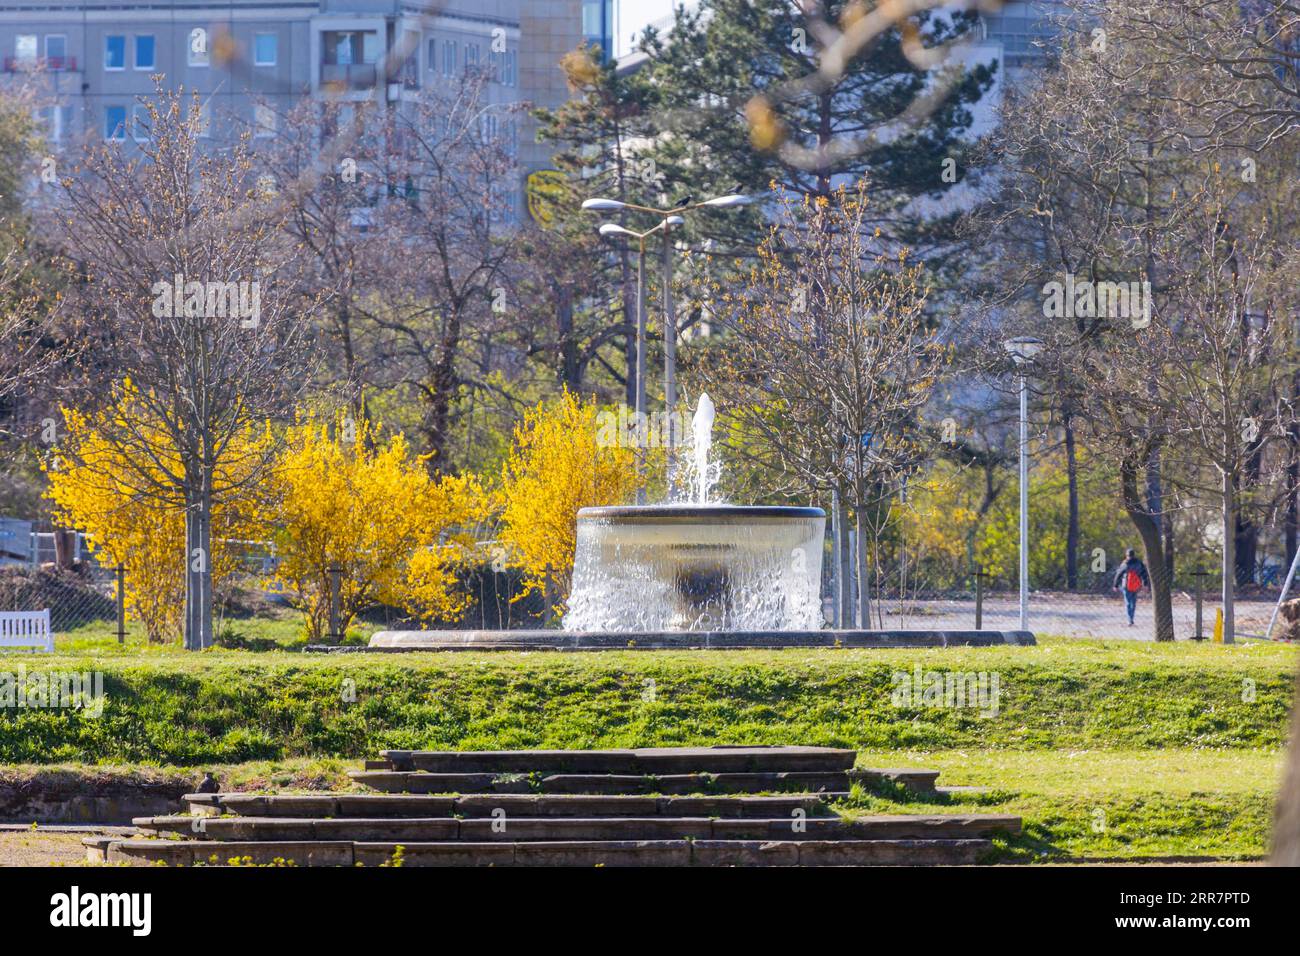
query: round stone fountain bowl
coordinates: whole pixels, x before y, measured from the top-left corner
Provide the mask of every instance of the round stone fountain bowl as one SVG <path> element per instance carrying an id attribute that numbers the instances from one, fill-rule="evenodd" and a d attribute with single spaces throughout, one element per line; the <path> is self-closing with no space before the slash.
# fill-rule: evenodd
<path id="1" fill-rule="evenodd" d="M 825 513 L 819 508 L 686 504 L 585 508 L 578 512 L 574 575 L 564 626 L 567 631 L 646 632 L 675 631 L 814 630 L 822 626 L 820 586 Z"/>

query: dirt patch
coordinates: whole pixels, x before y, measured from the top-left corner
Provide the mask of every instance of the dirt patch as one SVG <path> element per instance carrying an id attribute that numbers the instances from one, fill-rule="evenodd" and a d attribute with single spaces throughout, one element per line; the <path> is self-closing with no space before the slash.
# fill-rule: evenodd
<path id="1" fill-rule="evenodd" d="M 78 865 L 86 863 L 86 850 L 82 843 L 84 834 L 51 832 L 34 830 L 20 832 L 0 831 L 0 867 L 20 867 Z"/>

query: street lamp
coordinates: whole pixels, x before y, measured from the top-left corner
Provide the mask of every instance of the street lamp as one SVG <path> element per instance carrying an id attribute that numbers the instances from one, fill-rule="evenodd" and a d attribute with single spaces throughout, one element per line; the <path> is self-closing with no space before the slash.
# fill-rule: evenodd
<path id="1" fill-rule="evenodd" d="M 1027 389 L 1026 369 L 1043 347 L 1042 341 L 1032 337 L 1017 337 L 1004 342 L 1003 346 L 1011 356 L 1019 372 L 1019 490 L 1020 494 L 1019 563 L 1019 630 L 1028 630 L 1028 460 Z"/>
<path id="2" fill-rule="evenodd" d="M 666 232 L 671 226 L 685 223 L 681 216 L 671 215 L 652 228 L 643 232 L 637 232 L 614 223 L 605 223 L 600 226 L 598 232 L 604 238 L 623 236 L 636 240 L 639 246 L 636 329 L 636 379 L 635 406 L 638 434 L 645 423 L 646 405 L 645 373 L 646 363 L 645 258 L 646 239 L 658 231 Z M 644 504 L 646 496 L 644 483 L 641 479 L 642 463 L 640 453 L 636 456 L 638 475 L 637 504 Z M 606 200 L 603 202 L 612 203 L 616 201 Z M 604 206 L 590 208 L 609 208 Z M 584 207 L 593 200 L 588 200 Z"/>
<path id="3" fill-rule="evenodd" d="M 684 224 L 683 213 L 702 208 L 734 208 L 748 205 L 755 201 L 752 196 L 736 193 L 731 193 L 698 202 L 692 202 L 665 209 L 601 197 L 586 199 L 581 205 L 582 210 L 599 211 L 620 211 L 627 210 L 649 214 L 660 218 L 660 226 L 663 231 L 662 265 L 664 306 L 664 354 L 665 417 L 668 429 L 668 451 L 670 470 L 676 441 L 675 428 L 676 374 L 676 336 L 677 328 L 672 290 L 671 227 Z M 638 397 L 643 400 L 644 388 L 642 383 L 644 350 L 638 345 Z M 644 300 L 640 291 L 638 310 L 644 313 Z M 642 262 L 639 288 L 643 289 L 644 266 Z M 638 327 L 643 331 L 644 317 L 638 319 Z M 614 235 L 605 231 L 608 225 L 601 227 L 601 235 Z M 623 229 L 630 236 L 649 235 L 635 233 Z M 642 260 L 644 260 L 644 245 L 642 245 Z"/>

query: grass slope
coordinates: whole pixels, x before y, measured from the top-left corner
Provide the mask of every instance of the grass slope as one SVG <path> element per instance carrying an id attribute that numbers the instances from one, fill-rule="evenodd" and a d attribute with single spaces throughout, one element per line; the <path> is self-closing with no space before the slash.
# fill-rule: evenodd
<path id="1" fill-rule="evenodd" d="M 876 651 L 630 652 L 583 654 L 311 655 L 217 651 L 196 655 L 0 657 L 0 669 L 102 671 L 108 705 L 99 719 L 73 711 L 0 709 L 0 762 L 133 762 L 183 766 L 300 757 L 364 757 L 384 748 L 614 747 L 714 743 L 804 743 L 884 750 L 1010 749 L 1015 750 L 1212 748 L 1277 749 L 1283 744 L 1295 656 L 1291 647 L 1251 644 L 1232 647 L 1048 640 L 1038 647 Z M 926 671 L 997 673 L 1000 687 L 998 714 L 987 718 L 972 708 L 892 705 L 893 674 Z"/>

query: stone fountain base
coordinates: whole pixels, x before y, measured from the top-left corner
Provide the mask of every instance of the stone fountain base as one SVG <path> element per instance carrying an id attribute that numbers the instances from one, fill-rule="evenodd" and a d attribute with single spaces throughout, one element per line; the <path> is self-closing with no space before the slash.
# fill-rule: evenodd
<path id="1" fill-rule="evenodd" d="M 905 630 L 889 631 L 824 629 L 811 631 L 701 631 L 615 632 L 571 632 L 556 630 L 480 630 L 382 631 L 375 634 L 365 650 L 385 652 L 430 651 L 548 650 L 553 651 L 819 648 L 917 648 L 963 646 L 1035 645 L 1035 636 L 1029 631 L 955 630 Z"/>

